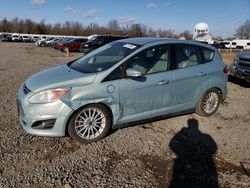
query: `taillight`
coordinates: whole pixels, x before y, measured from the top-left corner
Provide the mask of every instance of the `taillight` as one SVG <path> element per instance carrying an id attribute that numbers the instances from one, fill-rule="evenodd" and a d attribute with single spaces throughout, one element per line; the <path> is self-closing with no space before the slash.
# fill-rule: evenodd
<path id="1" fill-rule="evenodd" d="M 225 65 L 224 69 L 223 70 L 224 73 L 227 74 L 229 73 L 230 66 L 229 65 Z"/>

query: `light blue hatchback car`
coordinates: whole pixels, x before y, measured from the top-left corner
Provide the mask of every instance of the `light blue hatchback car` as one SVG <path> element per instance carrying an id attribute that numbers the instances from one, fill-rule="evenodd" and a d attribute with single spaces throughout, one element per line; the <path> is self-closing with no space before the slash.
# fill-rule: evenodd
<path id="1" fill-rule="evenodd" d="M 132 38 L 112 42 L 80 58 L 66 64 L 60 65 L 34 74 L 23 83 L 18 92 L 18 104 L 20 123 L 25 131 L 34 135 L 55 137 L 64 136 L 68 133 L 74 139 L 85 144 L 97 141 L 106 136 L 109 131 L 128 123 L 160 116 L 182 113 L 191 110 L 202 116 L 210 116 L 216 112 L 221 101 L 225 99 L 227 94 L 227 69 L 217 51 L 212 46 L 195 42 L 171 39 L 149 38 Z"/>

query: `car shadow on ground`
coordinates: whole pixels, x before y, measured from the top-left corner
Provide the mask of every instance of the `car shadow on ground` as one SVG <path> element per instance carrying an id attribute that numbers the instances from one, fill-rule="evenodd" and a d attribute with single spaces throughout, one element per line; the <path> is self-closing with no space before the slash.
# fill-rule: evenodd
<path id="1" fill-rule="evenodd" d="M 170 148 L 176 155 L 173 166 L 172 179 L 169 187 L 172 188 L 192 187 L 193 188 L 199 187 L 214 188 L 218 188 L 218 176 L 215 164 L 213 160 L 213 154 L 215 154 L 217 150 L 217 144 L 210 135 L 202 133 L 199 129 L 199 121 L 193 118 L 187 121 L 187 127 L 181 129 L 171 140 L 169 146 Z"/>
<path id="2" fill-rule="evenodd" d="M 228 78 L 228 82 L 230 82 L 241 86 L 242 87 L 246 88 L 250 88 L 250 82 L 245 81 L 245 80 L 233 77 L 229 75 Z"/>

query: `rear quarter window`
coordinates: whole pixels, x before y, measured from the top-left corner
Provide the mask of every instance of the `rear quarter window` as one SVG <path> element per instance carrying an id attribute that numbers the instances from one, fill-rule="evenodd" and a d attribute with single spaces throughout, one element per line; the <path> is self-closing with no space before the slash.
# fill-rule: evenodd
<path id="1" fill-rule="evenodd" d="M 204 58 L 204 62 L 211 62 L 213 60 L 215 53 L 215 51 L 207 48 L 202 48 L 203 58 Z"/>

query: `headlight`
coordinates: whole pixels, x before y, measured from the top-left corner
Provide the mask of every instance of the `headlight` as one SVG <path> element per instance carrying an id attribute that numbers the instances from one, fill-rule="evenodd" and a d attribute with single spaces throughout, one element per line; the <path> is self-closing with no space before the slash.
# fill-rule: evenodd
<path id="1" fill-rule="evenodd" d="M 86 44 L 85 43 L 84 47 L 88 47 L 90 45 Z"/>
<path id="2" fill-rule="evenodd" d="M 71 89 L 69 88 L 58 88 L 60 89 L 55 89 L 47 90 L 36 93 L 33 95 L 28 99 L 29 103 L 47 103 L 54 102 L 61 98 L 64 95 Z"/>

